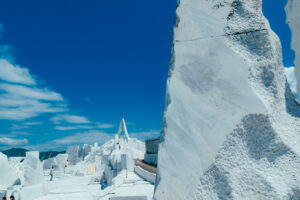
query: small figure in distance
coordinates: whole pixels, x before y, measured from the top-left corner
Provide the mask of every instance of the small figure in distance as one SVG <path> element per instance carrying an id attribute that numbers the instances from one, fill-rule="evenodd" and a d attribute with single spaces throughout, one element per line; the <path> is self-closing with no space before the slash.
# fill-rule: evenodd
<path id="1" fill-rule="evenodd" d="M 15 200 L 15 198 L 12 194 L 10 197 L 10 200 Z"/>
<path id="2" fill-rule="evenodd" d="M 53 181 L 53 174 L 54 176 L 53 171 L 54 167 L 52 166 L 49 173 L 50 177 L 50 181 Z"/>

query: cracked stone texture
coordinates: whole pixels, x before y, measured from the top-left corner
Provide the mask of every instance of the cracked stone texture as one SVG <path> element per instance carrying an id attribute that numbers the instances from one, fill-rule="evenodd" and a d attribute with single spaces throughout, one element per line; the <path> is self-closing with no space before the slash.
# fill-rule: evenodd
<path id="1" fill-rule="evenodd" d="M 287 84 L 282 63 L 281 47 L 280 40 L 270 28 L 269 24 L 262 13 L 262 0 L 179 0 L 176 12 L 173 43 L 167 85 L 166 103 L 161 134 L 161 143 L 159 148 L 157 178 L 154 198 L 159 200 L 220 199 L 288 199 L 299 195 L 300 175 L 299 171 L 300 167 L 300 134 L 299 109 L 296 105 L 292 94 Z"/>

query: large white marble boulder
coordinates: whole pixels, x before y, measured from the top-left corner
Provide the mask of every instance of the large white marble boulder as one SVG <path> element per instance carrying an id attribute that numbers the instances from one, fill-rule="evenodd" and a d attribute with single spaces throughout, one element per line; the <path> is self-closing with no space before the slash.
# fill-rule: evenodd
<path id="1" fill-rule="evenodd" d="M 54 167 L 56 165 L 56 161 L 55 158 L 49 158 L 45 160 L 43 160 L 43 167 L 44 171 L 46 169 L 51 169 L 52 165 Z"/>
<path id="2" fill-rule="evenodd" d="M 102 170 L 101 156 L 95 156 L 94 159 L 95 166 L 96 168 L 96 172 L 101 172 Z"/>
<path id="3" fill-rule="evenodd" d="M 144 159 L 145 149 L 145 143 L 141 141 L 136 138 L 129 138 L 128 141 L 127 148 L 130 149 L 132 157 L 135 159 L 139 159 L 143 160 Z"/>
<path id="4" fill-rule="evenodd" d="M 134 161 L 131 154 L 128 152 L 126 153 L 121 154 L 121 166 L 122 170 L 134 171 Z"/>
<path id="5" fill-rule="evenodd" d="M 166 104 L 158 156 L 158 170 L 154 198 L 158 200 L 193 199 L 287 199 L 300 193 L 300 170 L 300 134 L 299 108 L 296 104 L 285 79 L 280 40 L 270 28 L 269 24 L 262 13 L 262 0 L 179 0 L 176 15 L 174 31 L 173 47 L 167 84 Z"/>
<path id="6" fill-rule="evenodd" d="M 0 189 L 5 189 L 8 187 L 12 186 L 18 178 L 17 175 L 16 171 L 11 167 L 8 161 L 7 156 L 0 152 Z"/>
<path id="7" fill-rule="evenodd" d="M 66 152 L 68 155 L 68 160 L 71 165 L 75 165 L 78 162 L 79 158 L 79 146 L 72 146 L 68 147 L 68 148 Z"/>
<path id="8" fill-rule="evenodd" d="M 87 155 L 91 152 L 92 146 L 87 144 L 84 144 L 82 148 L 82 160 L 84 160 Z"/>
<path id="9" fill-rule="evenodd" d="M 121 171 L 122 170 L 121 159 L 121 151 L 117 150 L 114 150 L 110 156 L 110 161 L 112 168 L 116 170 L 117 172 L 117 173 Z"/>
<path id="10" fill-rule="evenodd" d="M 9 164 L 13 167 L 14 167 L 20 163 L 22 162 L 20 161 L 22 161 L 26 158 L 24 157 L 9 157 L 8 160 L 9 160 Z"/>
<path id="11" fill-rule="evenodd" d="M 19 180 L 16 181 L 15 184 L 23 184 L 25 182 L 24 179 L 24 165 L 23 160 L 24 162 L 25 157 L 9 157 L 9 163 L 12 168 L 16 173 Z"/>
<path id="12" fill-rule="evenodd" d="M 115 170 L 109 166 L 106 166 L 105 170 L 104 171 L 104 175 L 105 173 L 104 179 L 105 179 L 108 186 L 112 185 L 112 181 L 115 176 L 117 176 L 117 170 Z"/>
<path id="13" fill-rule="evenodd" d="M 68 156 L 68 154 L 59 154 L 55 157 L 56 165 L 56 169 L 59 171 L 63 171 L 65 168 L 67 164 Z"/>
<path id="14" fill-rule="evenodd" d="M 44 179 L 43 172 L 43 166 L 40 160 L 39 159 L 39 152 L 35 151 L 29 151 L 31 152 L 26 152 L 26 156 L 24 162 L 24 172 L 25 186 L 33 185 L 43 183 Z"/>

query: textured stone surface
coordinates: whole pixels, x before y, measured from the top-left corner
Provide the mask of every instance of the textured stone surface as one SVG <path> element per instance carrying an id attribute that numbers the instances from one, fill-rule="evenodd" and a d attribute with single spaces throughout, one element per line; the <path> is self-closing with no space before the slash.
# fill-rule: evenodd
<path id="1" fill-rule="evenodd" d="M 298 170 L 300 166 L 300 149 L 298 144 L 300 137 L 299 109 L 295 104 L 294 99 L 287 84 L 282 63 L 281 46 L 279 39 L 271 30 L 268 22 L 262 14 L 262 0 L 179 0 L 176 14 L 172 54 L 167 85 L 166 104 L 158 157 L 158 171 L 154 198 L 159 200 L 188 199 L 284 199 L 294 195 L 299 190 L 300 176 Z"/>

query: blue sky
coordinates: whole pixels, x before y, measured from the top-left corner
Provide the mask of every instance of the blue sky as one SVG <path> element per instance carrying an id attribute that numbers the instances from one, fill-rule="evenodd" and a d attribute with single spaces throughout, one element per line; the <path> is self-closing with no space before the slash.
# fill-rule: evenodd
<path id="1" fill-rule="evenodd" d="M 26 1 L 18 0 L 3 1 L 0 10 L 1 35 L 0 46 L 0 113 L 0 150 L 12 147 L 23 147 L 40 150 L 57 149 L 64 149 L 67 145 L 107 141 L 117 130 L 118 124 L 122 117 L 128 122 L 128 133 L 141 139 L 156 137 L 159 133 L 163 115 L 166 81 L 172 40 L 173 22 L 176 5 L 176 0 L 156 0 L 150 1 L 131 0 L 127 1 L 95 0 L 80 1 L 76 0 L 60 0 L 44 1 L 32 0 Z M 284 66 L 293 66 L 294 55 L 290 48 L 290 34 L 289 29 L 285 22 L 283 7 L 286 2 L 281 0 L 265 0 L 264 5 L 264 13 L 269 18 L 272 28 L 281 38 L 283 44 Z"/>
<path id="2" fill-rule="evenodd" d="M 284 11 L 284 8 L 287 2 L 287 0 L 263 0 L 263 12 L 264 14 L 267 18 L 268 19 L 272 29 L 279 37 L 281 41 L 282 45 L 283 61 L 284 66 L 289 67 L 294 66 L 294 59 L 295 55 L 293 50 L 291 50 L 291 44 L 290 46 L 291 38 L 291 32 L 288 25 L 285 23 L 286 17 L 286 15 Z"/>

